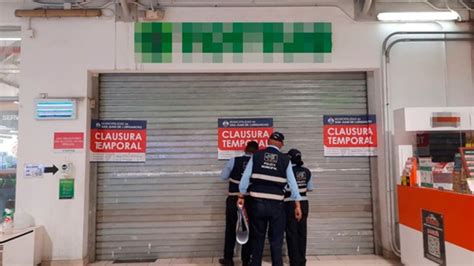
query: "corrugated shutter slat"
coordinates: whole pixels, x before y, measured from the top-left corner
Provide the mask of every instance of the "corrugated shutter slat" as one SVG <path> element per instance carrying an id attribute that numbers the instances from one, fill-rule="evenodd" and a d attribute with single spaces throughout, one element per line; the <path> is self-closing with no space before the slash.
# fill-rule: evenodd
<path id="1" fill-rule="evenodd" d="M 96 247 L 96 255 L 99 260 L 124 258 L 221 256 L 223 247 L 225 202 L 227 183 L 218 181 L 224 162 L 217 160 L 217 117 L 273 117 L 275 128 L 284 133 L 287 140 L 285 150 L 295 147 L 301 150 L 307 167 L 312 170 L 316 189 L 309 194 L 310 213 L 308 223 L 308 255 L 372 254 L 374 249 L 370 171 L 369 158 L 329 158 L 323 156 L 322 131 L 322 114 L 367 114 L 367 92 L 365 73 L 303 73 L 259 74 L 105 74 L 100 77 L 99 115 L 101 119 L 135 119 L 148 121 L 147 163 L 98 163 L 98 185 Z"/>

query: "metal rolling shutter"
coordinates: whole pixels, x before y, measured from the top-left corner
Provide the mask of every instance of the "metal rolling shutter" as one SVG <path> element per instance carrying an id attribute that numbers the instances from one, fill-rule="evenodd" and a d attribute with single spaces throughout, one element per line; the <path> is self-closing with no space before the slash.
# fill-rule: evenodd
<path id="1" fill-rule="evenodd" d="M 327 158 L 323 157 L 322 132 L 322 114 L 365 114 L 367 110 L 367 94 L 365 73 L 345 73 L 297 74 L 281 73 L 275 74 L 105 74 L 100 76 L 100 119 L 142 119 L 148 121 L 147 163 L 99 163 L 98 168 L 98 184 L 96 250 L 98 260 L 107 260 L 119 258 L 221 256 L 223 247 L 224 229 L 224 212 L 227 183 L 219 181 L 218 176 L 225 162 L 217 160 L 217 117 L 274 117 L 274 127 L 285 134 L 287 140 L 284 152 L 293 146 L 302 150 L 307 167 L 312 169 L 316 190 L 310 194 L 310 215 L 308 233 L 308 255 L 337 254 L 373 254 L 374 248 L 370 171 L 368 157 Z"/>

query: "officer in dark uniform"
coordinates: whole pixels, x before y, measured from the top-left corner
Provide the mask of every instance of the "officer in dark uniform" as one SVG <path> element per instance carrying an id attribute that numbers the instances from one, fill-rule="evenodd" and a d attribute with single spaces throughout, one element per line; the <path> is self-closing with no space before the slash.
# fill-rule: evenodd
<path id="1" fill-rule="evenodd" d="M 301 210 L 299 202 L 301 198 L 293 172 L 289 157 L 285 154 L 281 153 L 280 150 L 283 145 L 284 138 L 283 134 L 274 131 L 269 138 L 267 148 L 263 150 L 256 152 L 249 161 L 242 177 L 239 187 L 240 192 L 239 199 L 237 204 L 243 205 L 245 201 L 243 195 L 249 192 L 252 203 L 250 207 L 250 222 L 251 254 L 250 266 L 260 266 L 262 263 L 262 258 L 266 233 L 268 228 L 272 261 L 273 266 L 283 266 L 282 251 L 282 247 L 286 222 L 286 217 L 284 205 L 284 189 L 288 185 L 291 192 L 291 198 L 295 200 L 295 207 L 293 215 L 298 219 L 301 219 Z"/>
<path id="2" fill-rule="evenodd" d="M 237 202 L 239 194 L 239 186 L 242 175 L 248 162 L 253 154 L 257 151 L 259 147 L 258 143 L 254 141 L 249 141 L 246 146 L 244 156 L 235 157 L 229 160 L 222 171 L 220 179 L 224 181 L 229 180 L 228 195 L 226 202 L 226 223 L 225 234 L 224 257 L 218 260 L 221 265 L 233 265 L 234 250 L 236 239 L 237 211 Z M 244 266 L 248 264 L 250 257 L 250 244 L 248 243 L 242 246 L 241 255 L 242 263 Z M 249 201 L 245 204 L 248 208 Z"/>
<path id="3" fill-rule="evenodd" d="M 302 156 L 300 151 L 296 149 L 291 149 L 288 153 L 293 167 L 293 171 L 297 182 L 299 191 L 302 197 L 300 202 L 302 213 L 302 219 L 299 221 L 294 218 L 295 203 L 291 198 L 291 193 L 287 192 L 285 195 L 285 204 L 287 214 L 286 237 L 290 266 L 306 266 L 306 254 L 307 232 L 307 221 L 309 209 L 307 196 L 306 195 L 307 191 L 313 190 L 313 184 L 311 178 L 311 172 L 307 168 L 303 166 Z"/>

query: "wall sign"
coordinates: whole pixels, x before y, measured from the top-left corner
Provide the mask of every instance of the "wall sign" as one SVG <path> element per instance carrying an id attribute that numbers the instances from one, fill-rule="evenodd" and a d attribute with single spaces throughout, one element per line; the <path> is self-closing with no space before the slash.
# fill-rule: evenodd
<path id="1" fill-rule="evenodd" d="M 322 63 L 329 62 L 332 49 L 332 24 L 324 22 L 298 22 L 294 23 L 272 22 L 239 22 L 233 23 L 211 22 L 190 22 L 182 23 L 160 22 L 141 22 L 135 24 L 135 52 L 140 63 Z"/>
<path id="2" fill-rule="evenodd" d="M 42 178 L 44 173 L 44 165 L 40 164 L 25 164 L 24 167 L 24 176 L 27 178 Z"/>
<path id="3" fill-rule="evenodd" d="M 76 119 L 77 115 L 77 111 L 76 100 L 70 99 L 35 99 L 36 117 L 37 120 L 69 120 Z"/>
<path id="4" fill-rule="evenodd" d="M 74 197 L 74 179 L 60 179 L 59 188 L 59 199 L 73 199 Z"/>
<path id="5" fill-rule="evenodd" d="M 451 127 L 455 128 L 460 127 L 461 121 L 461 117 L 460 113 L 444 112 L 435 112 L 433 113 L 432 114 L 431 121 L 431 125 L 433 128 L 442 127 Z"/>
<path id="6" fill-rule="evenodd" d="M 323 115 L 324 131 L 323 130 L 324 145 L 324 156 L 376 156 L 377 140 L 376 119 L 375 115 Z"/>
<path id="7" fill-rule="evenodd" d="M 147 122 L 140 120 L 92 120 L 91 131 L 91 142 L 90 146 L 91 152 L 91 161 L 114 162 L 142 162 L 146 161 L 146 143 L 147 135 L 146 128 Z"/>
<path id="8" fill-rule="evenodd" d="M 444 224 L 443 215 L 426 210 L 422 210 L 423 239 L 424 257 L 440 265 L 446 265 L 445 239 L 444 236 Z"/>
<path id="9" fill-rule="evenodd" d="M 419 156 L 429 156 L 430 154 L 429 147 L 430 149 L 430 134 L 426 133 L 417 133 L 416 135 L 417 145 L 416 154 Z"/>
<path id="10" fill-rule="evenodd" d="M 248 141 L 257 141 L 261 149 L 267 146 L 267 142 L 269 137 L 273 131 L 273 118 L 220 118 L 218 121 L 218 159 L 229 159 L 242 154 Z"/>
<path id="11" fill-rule="evenodd" d="M 29 163 L 24 165 L 24 176 L 27 178 L 40 178 L 44 176 L 44 174 L 46 174 L 50 173 L 54 176 L 58 171 L 59 170 L 54 164 L 51 166 L 46 166 L 43 164 L 31 164 Z"/>
<path id="12" fill-rule="evenodd" d="M 70 151 L 79 150 L 84 148 L 84 133 L 80 132 L 55 132 L 54 135 L 54 145 L 53 143 L 54 150 L 65 151 Z"/>
<path id="13" fill-rule="evenodd" d="M 1 125 L 8 128 L 14 129 L 18 129 L 18 111 L 2 111 L 4 110 L 0 111 L 0 125 Z"/>

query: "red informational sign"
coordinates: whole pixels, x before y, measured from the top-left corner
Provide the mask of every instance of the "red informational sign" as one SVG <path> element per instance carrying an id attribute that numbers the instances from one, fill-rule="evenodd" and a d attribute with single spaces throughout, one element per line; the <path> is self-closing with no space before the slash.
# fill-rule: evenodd
<path id="1" fill-rule="evenodd" d="M 91 160 L 94 161 L 123 162 L 141 162 L 146 160 L 146 141 L 147 137 L 146 130 L 146 121 L 113 120 L 93 120 L 91 127 L 91 146 L 90 148 L 92 153 Z"/>
<path id="2" fill-rule="evenodd" d="M 258 141 L 260 148 L 265 148 L 269 137 L 273 131 L 273 118 L 230 118 L 228 119 L 218 119 L 218 159 L 229 159 L 242 154 L 246 146 L 249 141 Z"/>
<path id="3" fill-rule="evenodd" d="M 377 141 L 377 135 L 375 119 L 375 115 L 360 115 L 352 116 L 336 115 L 334 116 L 324 115 L 324 156 L 372 156 L 376 155 Z"/>
<path id="4" fill-rule="evenodd" d="M 430 139 L 429 134 L 425 133 L 417 133 L 416 137 L 417 143 L 417 150 L 416 155 L 421 156 L 429 156 L 430 154 Z"/>
<path id="5" fill-rule="evenodd" d="M 55 132 L 54 135 L 54 149 L 57 150 L 72 150 L 83 149 L 84 147 L 84 133 L 80 132 Z"/>

